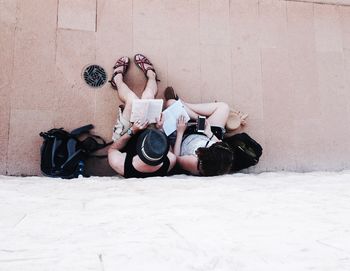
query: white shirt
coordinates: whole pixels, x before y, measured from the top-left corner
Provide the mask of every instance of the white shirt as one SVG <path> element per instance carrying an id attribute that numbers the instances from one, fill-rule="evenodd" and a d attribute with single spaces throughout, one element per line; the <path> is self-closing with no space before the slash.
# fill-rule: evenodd
<path id="1" fill-rule="evenodd" d="M 199 134 L 192 134 L 188 136 L 182 141 L 180 153 L 181 156 L 186 155 L 196 155 L 195 153 L 198 148 L 203 147 L 209 147 L 215 143 L 214 141 L 210 141 L 210 140 L 207 136 Z"/>

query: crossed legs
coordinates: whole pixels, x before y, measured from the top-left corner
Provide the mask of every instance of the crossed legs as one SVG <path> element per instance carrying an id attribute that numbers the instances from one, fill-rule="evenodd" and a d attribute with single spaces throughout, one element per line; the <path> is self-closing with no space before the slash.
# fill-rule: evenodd
<path id="1" fill-rule="evenodd" d="M 123 102 L 125 106 L 122 114 L 125 119 L 130 120 L 131 114 L 132 104 L 133 100 L 138 99 L 140 98 L 126 85 L 126 84 L 123 80 L 123 76 L 120 72 L 113 79 L 118 89 L 118 94 L 121 101 Z M 156 74 L 151 70 L 147 70 L 147 79 L 148 77 L 147 83 L 142 95 L 141 99 L 152 99 L 156 96 L 157 92 Z"/>
<path id="2" fill-rule="evenodd" d="M 210 124 L 210 125 L 214 126 L 225 127 L 229 115 L 230 109 L 229 107 L 226 103 L 222 102 L 202 103 L 198 104 L 188 103 L 181 100 L 185 107 L 186 111 L 189 115 L 191 119 L 197 119 L 199 115 L 202 116 L 206 116 Z M 167 101 L 166 106 L 168 107 L 169 106 L 177 100 L 171 99 Z"/>

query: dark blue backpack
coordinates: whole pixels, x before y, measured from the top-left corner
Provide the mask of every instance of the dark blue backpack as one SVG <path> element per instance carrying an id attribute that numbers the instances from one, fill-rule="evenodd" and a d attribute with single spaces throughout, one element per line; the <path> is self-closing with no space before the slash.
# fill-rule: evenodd
<path id="1" fill-rule="evenodd" d="M 90 130 L 95 127 L 91 124 L 75 129 L 69 133 L 62 128 L 55 128 L 45 132 L 41 132 L 39 136 L 43 137 L 44 141 L 41 147 L 41 171 L 45 176 L 54 177 L 58 177 L 67 179 L 76 178 L 80 175 L 85 177 L 89 177 L 85 173 L 85 161 L 90 157 L 106 158 L 106 155 L 94 155 L 93 153 L 111 144 L 113 142 L 107 143 L 100 136 L 90 134 Z M 79 139 L 84 135 L 86 135 L 83 140 Z"/>

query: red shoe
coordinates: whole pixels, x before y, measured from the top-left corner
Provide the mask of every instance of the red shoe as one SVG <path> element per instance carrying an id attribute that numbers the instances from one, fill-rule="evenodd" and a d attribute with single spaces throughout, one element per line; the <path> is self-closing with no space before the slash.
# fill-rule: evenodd
<path id="1" fill-rule="evenodd" d="M 114 79 L 117 74 L 121 74 L 124 76 L 126 73 L 129 67 L 130 60 L 128 57 L 124 56 L 120 58 L 116 61 L 116 62 L 113 68 L 114 70 L 114 72 L 109 82 L 113 88 L 117 90 L 117 86 L 114 81 Z"/>
<path id="2" fill-rule="evenodd" d="M 153 65 L 147 57 L 141 54 L 136 54 L 134 57 L 134 61 L 137 66 L 142 70 L 146 77 L 147 79 L 147 71 L 151 70 L 152 71 L 156 74 L 156 81 L 161 81 L 157 78 L 157 74 L 156 73 Z M 145 65 L 145 64 L 148 66 L 147 68 Z"/>

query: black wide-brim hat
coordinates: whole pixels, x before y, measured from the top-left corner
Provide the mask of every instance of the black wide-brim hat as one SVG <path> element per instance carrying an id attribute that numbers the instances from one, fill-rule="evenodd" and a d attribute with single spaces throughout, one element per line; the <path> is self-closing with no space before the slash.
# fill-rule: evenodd
<path id="1" fill-rule="evenodd" d="M 137 140 L 137 153 L 141 160 L 147 164 L 153 166 L 159 165 L 163 162 L 166 157 L 169 150 L 169 146 L 168 141 L 166 135 L 162 132 L 158 130 L 154 129 L 147 129 L 141 133 Z"/>

